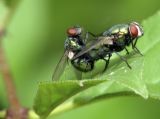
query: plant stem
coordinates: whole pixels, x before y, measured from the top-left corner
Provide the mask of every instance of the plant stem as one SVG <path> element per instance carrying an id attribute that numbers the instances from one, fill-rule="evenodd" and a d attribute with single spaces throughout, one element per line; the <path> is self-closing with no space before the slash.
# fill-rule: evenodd
<path id="1" fill-rule="evenodd" d="M 10 104 L 10 109 L 14 111 L 15 111 L 19 110 L 20 106 L 19 100 L 18 100 L 15 89 L 14 84 L 13 82 L 11 73 L 9 67 L 6 62 L 5 55 L 4 57 L 4 52 L 2 46 L 0 46 L 0 63 L 1 65 L 0 70 L 2 74 L 4 81 L 4 82 L 6 86 L 8 100 Z M 16 113 L 15 115 L 15 119 L 17 118 L 18 119 L 18 115 Z"/>
<path id="2" fill-rule="evenodd" d="M 6 110 L 2 110 L 1 112 L 0 110 L 0 119 L 3 119 L 4 118 L 6 114 Z"/>
<path id="3" fill-rule="evenodd" d="M 11 6 L 10 9 L 6 9 L 8 10 L 5 17 L 2 25 L 0 31 L 2 36 L 0 36 L 0 43 L 1 41 L 0 46 L 0 70 L 2 74 L 6 88 L 8 100 L 10 105 L 10 107 L 7 111 L 6 116 L 7 119 L 26 119 L 28 114 L 28 110 L 24 108 L 20 105 L 20 103 L 16 94 L 16 89 L 14 85 L 13 80 L 12 73 L 11 73 L 9 65 L 8 66 L 7 61 L 6 59 L 4 50 L 2 46 L 2 40 L 3 34 L 11 20 L 15 11 L 16 6 Z"/>

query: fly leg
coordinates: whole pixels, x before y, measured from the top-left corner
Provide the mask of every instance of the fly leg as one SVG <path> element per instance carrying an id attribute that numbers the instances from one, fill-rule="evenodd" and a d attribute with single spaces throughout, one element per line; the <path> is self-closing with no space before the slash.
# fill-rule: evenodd
<path id="1" fill-rule="evenodd" d="M 104 72 L 107 70 L 110 59 L 111 55 L 110 53 L 107 60 L 104 58 L 102 59 L 104 60 L 106 64 L 105 63 L 105 67 L 103 71 Z"/>
<path id="2" fill-rule="evenodd" d="M 134 50 L 135 51 L 141 55 L 142 57 L 143 55 L 135 45 Z"/>
<path id="3" fill-rule="evenodd" d="M 138 39 L 136 38 L 134 43 L 133 44 L 134 48 L 136 46 L 137 42 Z"/>
<path id="4" fill-rule="evenodd" d="M 129 55 L 129 52 L 127 48 L 125 46 L 126 54 Z"/>
<path id="5" fill-rule="evenodd" d="M 120 58 L 120 59 L 124 61 L 130 69 L 132 69 L 127 60 L 117 52 L 115 52 Z"/>
<path id="6" fill-rule="evenodd" d="M 84 42 L 86 43 L 88 39 L 89 35 L 88 31 L 85 35 Z"/>
<path id="7" fill-rule="evenodd" d="M 94 37 L 98 37 L 96 35 L 90 32 L 88 32 L 88 34 Z"/>
<path id="8" fill-rule="evenodd" d="M 84 40 L 85 44 L 86 43 L 89 37 L 89 35 L 95 38 L 96 37 L 98 37 L 96 35 L 90 32 L 86 32 Z"/>
<path id="9" fill-rule="evenodd" d="M 139 39 L 135 39 L 135 40 L 134 44 L 132 40 L 132 49 L 136 52 L 142 56 L 144 55 L 140 52 L 140 51 L 136 46 L 137 40 Z"/>

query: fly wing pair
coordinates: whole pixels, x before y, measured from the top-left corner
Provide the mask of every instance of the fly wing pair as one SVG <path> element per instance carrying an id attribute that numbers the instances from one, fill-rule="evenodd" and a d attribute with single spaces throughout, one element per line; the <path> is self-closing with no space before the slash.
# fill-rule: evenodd
<path id="1" fill-rule="evenodd" d="M 67 50 L 65 50 L 61 58 L 58 63 L 52 76 L 52 80 L 59 80 L 61 75 L 62 75 L 65 69 L 67 64 L 69 51 Z M 77 79 L 81 79 L 82 77 L 82 73 L 79 71 L 75 69 L 75 72 Z"/>
<path id="2" fill-rule="evenodd" d="M 98 48 L 96 47 L 100 47 L 104 45 L 112 45 L 113 43 L 114 36 L 109 36 L 111 37 L 107 36 L 101 36 L 97 37 L 94 41 L 89 42 L 80 52 L 73 57 L 73 59 L 75 59 L 79 57 L 92 50 L 93 49 Z"/>

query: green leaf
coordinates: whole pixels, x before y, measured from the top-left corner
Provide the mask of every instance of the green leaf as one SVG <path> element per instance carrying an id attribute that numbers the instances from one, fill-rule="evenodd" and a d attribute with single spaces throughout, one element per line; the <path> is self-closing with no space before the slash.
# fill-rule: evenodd
<path id="1" fill-rule="evenodd" d="M 103 74 L 99 74 L 95 76 L 91 79 L 87 79 L 79 81 L 75 80 L 67 80 L 52 82 L 45 83 L 41 83 L 38 90 L 37 95 L 35 99 L 34 108 L 36 112 L 40 117 L 44 118 L 48 116 L 52 112 L 54 115 L 83 105 L 94 101 L 103 98 L 109 98 L 120 95 L 139 95 L 146 99 L 150 96 L 152 98 L 160 99 L 160 67 L 158 63 L 160 60 L 159 54 L 160 48 L 160 33 L 159 35 L 160 27 L 159 23 L 160 19 L 160 12 L 159 12 L 142 23 L 144 27 L 144 35 L 140 40 L 139 38 L 138 46 L 144 55 L 143 57 L 137 54 L 132 53 L 126 57 L 129 63 L 132 67 L 132 71 L 127 67 L 125 63 L 116 57 L 112 58 L 110 66 L 107 71 Z"/>
<path id="2" fill-rule="evenodd" d="M 67 80 L 65 81 L 55 81 L 51 83 L 41 83 L 39 86 L 38 94 L 42 93 L 41 97 L 35 99 L 36 102 L 34 107 L 38 114 L 39 114 L 43 117 L 47 116 L 52 110 L 70 97 L 83 90 L 90 87 L 98 84 L 99 83 L 104 82 L 104 80 L 92 80 L 94 81 L 89 80 L 75 81 L 77 80 L 71 81 Z M 37 106 L 37 105 L 41 105 L 41 109 L 38 107 Z M 42 98 L 46 96 L 47 96 L 47 99 Z M 52 95 L 53 94 L 55 95 Z"/>

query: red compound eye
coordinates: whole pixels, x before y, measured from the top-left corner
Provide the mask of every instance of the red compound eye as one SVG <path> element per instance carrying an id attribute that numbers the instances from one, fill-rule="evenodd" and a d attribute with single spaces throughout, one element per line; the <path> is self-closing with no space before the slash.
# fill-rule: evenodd
<path id="1" fill-rule="evenodd" d="M 136 26 L 137 25 L 131 24 L 130 26 L 130 30 L 129 28 L 131 36 L 134 38 L 138 37 L 138 30 Z"/>
<path id="2" fill-rule="evenodd" d="M 74 36 L 77 35 L 77 30 L 74 28 L 70 28 L 67 30 L 67 34 L 70 36 Z"/>

